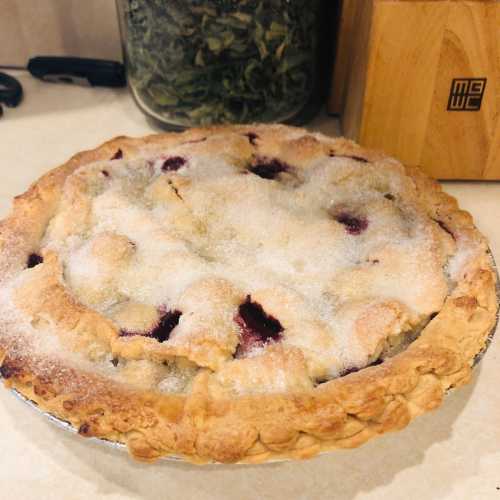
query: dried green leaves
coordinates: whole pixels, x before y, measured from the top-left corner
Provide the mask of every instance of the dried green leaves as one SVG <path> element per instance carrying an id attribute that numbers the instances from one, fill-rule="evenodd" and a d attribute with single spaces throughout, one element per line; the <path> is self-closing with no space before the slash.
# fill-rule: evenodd
<path id="1" fill-rule="evenodd" d="M 188 126 L 225 122 L 275 121 L 285 119 L 301 109 L 308 100 L 312 87 L 317 35 L 318 0 L 122 0 L 124 5 L 127 61 L 130 81 L 141 99 L 152 111 L 163 116 L 171 123 Z"/>

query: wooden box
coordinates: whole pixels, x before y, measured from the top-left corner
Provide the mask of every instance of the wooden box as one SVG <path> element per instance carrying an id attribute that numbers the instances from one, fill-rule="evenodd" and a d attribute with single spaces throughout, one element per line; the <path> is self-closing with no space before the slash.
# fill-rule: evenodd
<path id="1" fill-rule="evenodd" d="M 408 164 L 419 165 L 432 176 L 443 179 L 500 179 L 500 0 L 343 0 L 332 89 L 328 111 L 341 114 L 342 133 L 366 146 L 383 150 Z"/>

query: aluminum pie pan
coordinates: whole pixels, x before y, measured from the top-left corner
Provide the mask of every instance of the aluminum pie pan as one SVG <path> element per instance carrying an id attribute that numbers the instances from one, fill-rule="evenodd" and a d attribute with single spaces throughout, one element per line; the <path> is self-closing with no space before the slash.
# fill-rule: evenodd
<path id="1" fill-rule="evenodd" d="M 15 389 L 11 389 L 11 393 L 18 399 L 37 412 L 45 417 L 49 422 L 58 427 L 75 435 L 78 435 L 78 430 L 71 423 L 42 410 L 37 403 L 31 400 Z M 491 344 L 499 323 L 500 315 L 500 307 L 497 310 L 495 324 L 488 335 L 484 346 L 481 351 L 476 354 L 473 363 L 473 369 L 480 362 Z M 123 443 L 95 437 L 89 437 L 84 439 L 119 451 L 127 451 L 127 446 Z M 490 250 L 487 250 L 497 277 L 496 286 L 496 290 L 497 302 L 500 306 L 500 277 L 496 263 Z M 181 456 L 175 455 L 168 455 L 160 458 L 163 461 L 167 461 L 189 463 L 186 459 Z M 270 459 L 266 463 L 286 462 L 292 460 L 285 458 Z M 246 462 L 238 462 L 232 465 L 243 464 Z M 208 462 L 212 464 L 218 464 L 218 462 Z M 446 391 L 450 393 L 453 389 Z M 329 452 L 325 451 L 321 455 Z"/>

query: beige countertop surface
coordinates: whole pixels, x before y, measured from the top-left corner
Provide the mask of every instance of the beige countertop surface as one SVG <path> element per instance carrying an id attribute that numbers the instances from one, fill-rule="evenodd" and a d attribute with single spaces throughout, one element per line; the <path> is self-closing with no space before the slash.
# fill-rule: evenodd
<path id="1" fill-rule="evenodd" d="M 307 461 L 255 466 L 236 466 L 214 465 L 201 468 L 167 461 L 151 465 L 134 463 L 126 454 L 74 436 L 57 428 L 0 387 L 0 426 L 2 434 L 0 457 L 0 499 L 110 499 L 197 499 L 240 500 L 281 499 L 384 499 L 427 500 L 442 499 L 465 500 L 500 499 L 500 338 L 496 338 L 476 371 L 471 384 L 448 395 L 440 409 L 417 419 L 401 432 L 383 436 L 356 450 L 339 451 Z M 94 147 L 115 135 L 142 135 L 153 130 L 125 90 L 96 89 L 41 83 L 22 73 L 17 73 L 25 88 L 25 100 L 19 108 L 5 110 L 5 115 L 0 121 L 0 217 L 7 214 L 12 197 L 22 192 L 45 171 L 63 162 L 75 152 Z M 444 189 L 458 198 L 461 206 L 472 213 L 478 226 L 489 238 L 494 255 L 500 264 L 500 183 L 447 182 Z M 321 116 L 309 127 L 333 135 L 337 130 L 336 121 Z"/>

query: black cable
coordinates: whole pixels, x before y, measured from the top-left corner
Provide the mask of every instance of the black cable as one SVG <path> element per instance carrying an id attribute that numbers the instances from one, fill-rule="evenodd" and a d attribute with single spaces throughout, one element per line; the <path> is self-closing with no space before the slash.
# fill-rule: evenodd
<path id="1" fill-rule="evenodd" d="M 21 85 L 19 81 L 15 78 L 7 74 L 0 72 L 0 102 L 4 104 L 9 107 L 13 107 L 17 106 L 21 102 L 23 95 L 23 90 Z"/>

